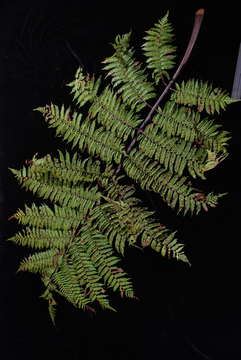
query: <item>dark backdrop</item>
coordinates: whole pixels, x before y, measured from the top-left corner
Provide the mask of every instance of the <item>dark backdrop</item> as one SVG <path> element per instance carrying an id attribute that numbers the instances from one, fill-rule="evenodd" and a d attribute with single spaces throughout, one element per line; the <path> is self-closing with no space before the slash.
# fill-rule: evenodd
<path id="1" fill-rule="evenodd" d="M 1 1 L 0 10 L 0 122 L 1 139 L 0 150 L 1 172 L 0 195 L 1 217 L 0 270 L 0 355 L 2 359 L 69 359 L 136 359 L 241 359 L 240 340 L 240 326 L 241 314 L 239 288 L 240 259 L 239 246 L 240 192 L 240 122 L 241 104 L 237 103 L 220 116 L 220 120 L 233 136 L 230 147 L 231 155 L 209 178 L 209 184 L 218 192 L 229 192 L 218 208 L 196 218 L 176 218 L 170 210 L 164 211 L 163 218 L 169 227 L 179 229 L 179 239 L 185 242 L 192 264 L 191 268 L 179 263 L 165 261 L 151 251 L 127 250 L 126 267 L 134 281 L 139 301 L 116 300 L 120 310 L 116 313 L 104 312 L 93 315 L 77 311 L 63 301 L 57 313 L 57 327 L 53 327 L 48 316 L 46 303 L 39 299 L 42 289 L 37 277 L 23 273 L 16 274 L 19 261 L 26 253 L 26 249 L 21 249 L 6 241 L 16 230 L 16 226 L 6 219 L 30 197 L 19 188 L 7 168 L 20 168 L 25 159 L 30 159 L 37 152 L 42 155 L 55 150 L 58 142 L 32 109 L 53 101 L 63 102 L 68 91 L 65 86 L 72 78 L 78 66 L 82 65 L 90 72 L 100 72 L 100 62 L 112 52 L 110 44 L 116 34 L 133 30 L 137 42 L 142 33 L 169 10 L 171 20 L 175 28 L 179 57 L 183 54 L 189 38 L 193 23 L 193 16 L 198 7 L 204 7 L 206 11 L 200 35 L 190 60 L 180 78 L 193 77 L 209 80 L 231 92 L 238 50 L 241 39 L 239 8 L 231 3 L 215 6 L 215 2 L 163 1 L 124 1 L 118 2 L 98 1 L 25 1 Z"/>

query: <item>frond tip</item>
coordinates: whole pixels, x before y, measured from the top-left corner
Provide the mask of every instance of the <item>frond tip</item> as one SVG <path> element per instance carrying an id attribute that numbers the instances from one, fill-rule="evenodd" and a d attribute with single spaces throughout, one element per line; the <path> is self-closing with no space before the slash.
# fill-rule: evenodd
<path id="1" fill-rule="evenodd" d="M 170 77 L 168 71 L 174 67 L 175 63 L 174 63 L 176 47 L 172 43 L 174 38 L 173 31 L 172 27 L 168 20 L 168 12 L 160 21 L 153 26 L 150 30 L 146 31 L 146 35 L 144 38 L 145 42 L 142 46 L 144 53 L 146 57 L 147 67 L 152 70 L 152 77 L 157 85 L 161 80 L 169 79 Z"/>

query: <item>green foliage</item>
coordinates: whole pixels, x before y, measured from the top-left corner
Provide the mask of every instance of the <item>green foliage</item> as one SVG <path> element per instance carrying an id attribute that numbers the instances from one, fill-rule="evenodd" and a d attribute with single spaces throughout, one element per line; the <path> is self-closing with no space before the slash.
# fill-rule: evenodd
<path id="1" fill-rule="evenodd" d="M 142 46 L 144 53 L 147 58 L 147 68 L 152 69 L 152 76 L 157 84 L 164 79 L 169 79 L 170 77 L 168 70 L 172 69 L 175 64 L 174 62 L 176 47 L 172 44 L 174 36 L 172 27 L 168 19 L 168 12 L 161 20 L 153 26 L 150 30 L 146 31 L 146 35 L 144 38 L 145 42 Z"/>
<path id="2" fill-rule="evenodd" d="M 147 74 L 143 68 L 141 63 L 134 58 L 134 52 L 130 45 L 131 32 L 122 36 L 117 36 L 113 45 L 115 52 L 112 56 L 104 60 L 104 70 L 108 71 L 106 76 L 110 77 L 114 88 L 117 88 L 117 93 L 122 95 L 122 101 L 138 112 L 146 106 L 148 100 L 155 97 L 155 90 L 153 84 L 148 79 Z"/>
<path id="3" fill-rule="evenodd" d="M 209 115 L 219 112 L 234 101 L 225 92 L 199 80 L 191 80 L 177 84 L 164 105 L 153 108 L 160 81 L 171 78 L 169 71 L 174 67 L 175 49 L 172 28 L 167 14 L 145 34 L 143 46 L 144 60 L 137 60 L 131 44 L 131 33 L 115 37 L 113 55 L 103 61 L 106 77 L 95 78 L 79 68 L 76 72 L 74 80 L 68 84 L 74 102 L 69 106 L 52 104 L 37 108 L 50 128 L 54 128 L 57 136 L 71 146 L 71 151 L 59 152 L 56 156 L 47 155 L 41 158 L 33 157 L 20 170 L 10 169 L 22 187 L 44 200 L 41 204 L 25 205 L 25 210 L 19 209 L 13 216 L 23 228 L 10 239 L 20 245 L 30 247 L 34 252 L 20 263 L 19 270 L 39 273 L 45 288 L 42 297 L 48 301 L 51 319 L 54 321 L 56 303 L 55 294 L 60 294 L 78 308 L 93 310 L 97 307 L 114 310 L 109 298 L 113 291 L 129 298 L 135 298 L 132 281 L 121 266 L 121 260 L 127 247 L 131 246 L 140 249 L 150 247 L 164 257 L 180 260 L 189 264 L 183 245 L 176 236 L 176 232 L 168 230 L 161 222 L 160 216 L 141 200 L 136 194 L 136 189 L 158 194 L 161 200 L 179 213 L 195 215 L 203 210 L 208 211 L 210 207 L 216 207 L 223 194 L 205 193 L 196 187 L 207 179 L 207 173 L 227 157 L 229 133 Z"/>
<path id="4" fill-rule="evenodd" d="M 176 84 L 176 91 L 172 94 L 171 99 L 175 101 L 176 103 L 191 106 L 196 106 L 198 111 L 201 112 L 204 110 L 209 114 L 220 113 L 220 110 L 224 110 L 228 104 L 235 102 L 236 100 L 230 98 L 226 92 L 219 88 L 215 88 L 207 82 L 203 82 L 199 80 L 193 80 L 193 79 L 186 82 L 182 81 L 181 85 Z"/>
<path id="5" fill-rule="evenodd" d="M 200 111 L 199 113 L 189 107 L 177 105 L 174 101 L 167 101 L 162 110 L 160 107 L 157 114 L 153 118 L 154 127 L 161 133 L 166 135 L 169 138 L 177 137 L 189 142 L 195 143 L 200 146 L 198 147 L 201 152 L 205 149 L 210 149 L 216 153 L 226 153 L 227 142 L 230 138 L 228 132 L 222 129 L 221 125 L 216 123 L 215 120 L 208 117 L 201 117 Z"/>

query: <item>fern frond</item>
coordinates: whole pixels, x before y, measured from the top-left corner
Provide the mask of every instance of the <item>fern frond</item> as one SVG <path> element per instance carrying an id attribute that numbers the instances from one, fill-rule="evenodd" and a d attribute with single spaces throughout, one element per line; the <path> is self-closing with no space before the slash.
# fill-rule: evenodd
<path id="1" fill-rule="evenodd" d="M 79 108 L 83 107 L 88 101 L 93 101 L 97 94 L 101 83 L 101 78 L 99 77 L 96 81 L 94 76 L 95 75 L 91 76 L 88 74 L 84 74 L 83 70 L 82 68 L 78 68 L 75 74 L 75 79 L 66 86 L 72 87 L 71 88 L 71 93 L 73 97 L 73 101 L 77 104 Z"/>
<path id="2" fill-rule="evenodd" d="M 32 172 L 31 167 L 24 167 L 20 170 L 16 170 L 12 169 L 11 170 L 21 185 L 23 187 L 35 194 L 44 199 L 48 199 L 53 202 L 62 205 L 62 206 L 77 207 L 81 206 L 83 212 L 85 212 L 89 209 L 93 207 L 95 203 L 99 201 L 101 195 L 97 186 L 89 187 L 85 187 L 82 185 L 75 186 L 73 185 L 65 185 L 61 179 L 55 178 L 50 174 L 46 173 L 40 174 Z"/>
<path id="3" fill-rule="evenodd" d="M 206 210 L 209 206 L 213 207 L 209 201 L 209 194 L 200 196 L 196 196 L 197 194 L 195 190 L 187 180 L 187 177 L 175 175 L 165 170 L 158 162 L 154 161 L 145 155 L 133 149 L 130 153 L 128 158 L 125 159 L 123 165 L 124 169 L 129 177 L 133 179 L 135 182 L 139 183 L 142 189 L 159 193 L 165 202 L 172 208 L 177 208 L 178 212 L 183 212 L 185 214 L 189 212 L 192 214 L 198 214 L 202 209 Z M 221 195 L 211 195 L 215 197 L 213 204 L 216 206 L 218 199 Z"/>
<path id="4" fill-rule="evenodd" d="M 115 204 L 116 205 L 103 206 L 95 213 L 93 215 L 96 220 L 96 225 L 101 232 L 105 233 L 111 245 L 120 253 L 124 256 L 125 247 L 130 246 L 145 247 L 149 246 L 156 251 L 161 253 L 162 257 L 167 255 L 182 261 L 189 262 L 183 250 L 184 245 L 179 243 L 176 238 L 171 244 L 168 249 L 168 252 L 164 252 L 163 247 L 166 248 L 166 243 L 170 238 L 173 239 L 174 233 L 171 233 L 167 228 L 151 218 L 152 212 L 146 210 L 140 207 L 129 208 L 126 205 L 126 211 L 122 211 L 124 207 L 123 203 Z M 175 248 L 172 248 L 172 244 L 176 246 Z"/>
<path id="5" fill-rule="evenodd" d="M 193 110 L 193 109 L 182 106 L 177 105 L 174 101 L 167 101 L 163 108 L 158 107 L 157 112 L 153 118 L 153 124 L 159 128 L 162 133 L 166 134 L 167 137 L 179 137 L 187 141 L 195 141 L 200 133 L 201 129 L 197 129 L 200 123 L 201 117 L 200 113 Z M 206 133 L 203 134 L 205 137 Z"/>
<path id="6" fill-rule="evenodd" d="M 168 19 L 169 14 L 167 13 L 163 18 L 158 21 L 150 30 L 146 31 L 146 35 L 144 38 L 145 41 L 142 47 L 144 51 L 144 54 L 147 58 L 147 67 L 152 70 L 152 76 L 156 84 L 165 79 L 170 79 L 168 71 L 173 68 L 175 64 L 174 62 L 176 47 L 172 45 L 173 40 L 174 38 L 172 25 L 170 23 Z"/>
<path id="7" fill-rule="evenodd" d="M 145 212 L 141 213 L 141 207 L 138 208 L 137 205 L 140 204 L 140 200 L 133 196 L 135 189 L 133 186 L 121 185 L 115 177 L 105 190 L 106 196 L 102 196 L 105 200 L 105 202 L 92 210 L 90 218 L 94 225 L 101 232 L 106 235 L 111 246 L 113 246 L 120 254 L 124 255 L 124 252 L 126 244 L 131 245 L 135 244 L 140 233 L 140 225 L 138 222 L 151 214 L 151 212 Z"/>
<path id="8" fill-rule="evenodd" d="M 116 163 L 120 163 L 122 156 L 125 152 L 124 145 L 121 140 L 115 136 L 112 132 L 108 131 L 103 127 L 97 127 L 96 121 L 89 121 L 88 118 L 82 121 L 82 114 L 75 112 L 70 116 L 70 109 L 65 110 L 63 105 L 60 110 L 58 106 L 52 104 L 44 107 L 36 109 L 44 115 L 46 121 L 51 128 L 56 128 L 56 135 L 62 137 L 67 143 L 72 143 L 72 147 L 77 147 L 82 151 L 87 150 L 90 156 L 98 156 L 103 160 L 110 163 L 113 159 Z"/>
<path id="9" fill-rule="evenodd" d="M 90 257 L 88 253 L 88 243 L 74 243 L 69 249 L 69 255 L 74 265 L 76 275 L 80 277 L 81 282 L 82 282 L 91 301 L 92 302 L 96 301 L 104 308 L 112 309 L 110 305 L 106 294 L 103 290 L 105 285 L 101 282 L 101 278 L 99 275 L 97 270 Z"/>
<path id="10" fill-rule="evenodd" d="M 211 151 L 220 152 L 226 152 L 227 143 L 230 138 L 229 133 L 221 129 L 221 125 L 215 123 L 215 120 L 207 118 L 201 118 L 200 113 L 195 111 L 192 109 L 185 106 L 180 106 L 171 101 L 167 101 L 163 109 L 158 108 L 158 112 L 153 119 L 153 123 L 160 128 L 161 132 L 169 137 L 179 137 L 187 141 L 194 142 L 195 145 L 199 145 L 203 148 L 207 148 Z"/>
<path id="11" fill-rule="evenodd" d="M 158 127 L 152 124 L 147 126 L 145 130 L 138 138 L 140 151 L 147 155 L 148 157 L 153 158 L 163 165 L 165 169 L 173 173 L 177 173 L 181 177 L 186 167 L 188 170 L 190 175 L 194 178 L 198 176 L 205 180 L 205 177 L 203 171 L 204 161 L 207 155 L 206 150 L 195 146 L 192 142 L 183 140 L 177 137 L 168 138 L 166 135 L 159 131 Z"/>
<path id="12" fill-rule="evenodd" d="M 239 100 L 230 98 L 226 92 L 204 81 L 188 80 L 176 85 L 168 101 L 162 107 L 161 102 L 167 94 L 189 56 L 201 25 L 203 9 L 196 12 L 193 32 L 183 59 L 178 68 L 160 96 L 156 99 L 156 87 L 161 81 L 170 80 L 169 71 L 173 68 L 176 48 L 173 44 L 173 31 L 167 14 L 145 33 L 142 47 L 143 63 L 136 59 L 136 53 L 130 43 L 131 33 L 117 36 L 113 45 L 114 54 L 103 61 L 106 79 L 85 73 L 81 67 L 77 70 L 73 81 L 68 84 L 74 107 L 59 106 L 52 104 L 36 108 L 42 114 L 47 125 L 55 130 L 55 134 L 72 147 L 76 152 L 58 151 L 57 155 L 49 155 L 39 158 L 35 154 L 20 170 L 10 169 L 22 187 L 46 201 L 40 205 L 34 204 L 18 210 L 12 217 L 25 227 L 9 239 L 19 245 L 30 247 L 36 251 L 21 261 L 19 271 L 39 273 L 45 288 L 42 297 L 48 302 L 51 319 L 55 321 L 56 300 L 55 295 L 59 294 L 78 308 L 95 311 L 95 306 L 116 311 L 111 304 L 109 297 L 113 291 L 119 293 L 121 297 L 135 298 L 132 281 L 120 264 L 127 247 L 135 247 L 142 250 L 149 247 L 164 257 L 190 263 L 184 251 L 184 244 L 179 242 L 175 231 L 170 230 L 160 222 L 158 211 L 152 211 L 141 198 L 142 190 L 157 193 L 161 200 L 178 213 L 196 215 L 202 210 L 207 211 L 218 204 L 219 200 L 224 194 L 205 193 L 193 186 L 191 180 L 198 178 L 205 180 L 206 172 L 214 168 L 229 155 L 227 149 L 229 134 L 213 119 L 202 116 L 204 112 L 211 114 L 218 113 L 230 104 Z"/>
<path id="13" fill-rule="evenodd" d="M 114 252 L 112 247 L 109 243 L 107 236 L 96 230 L 92 231 L 92 236 L 93 242 L 86 241 L 87 253 L 90 257 L 91 261 L 95 264 L 98 273 L 108 288 L 112 288 L 113 291 L 119 291 L 121 294 L 121 296 L 134 297 L 133 285 L 130 279 L 122 268 L 116 266 L 120 261 L 120 259 L 114 255 Z"/>
<path id="14" fill-rule="evenodd" d="M 184 81 L 179 85 L 177 82 L 175 91 L 171 94 L 171 100 L 175 101 L 176 103 L 191 106 L 195 106 L 200 113 L 204 110 L 209 114 L 220 113 L 221 110 L 225 110 L 227 105 L 239 101 L 239 99 L 232 99 L 226 92 L 219 88 L 214 88 L 210 83 L 198 80 L 192 80 Z"/>
<path id="15" fill-rule="evenodd" d="M 29 257 L 22 260 L 19 267 L 18 271 L 27 271 L 35 273 L 40 272 L 38 273 L 43 273 L 45 270 L 45 268 L 53 269 L 53 272 L 56 266 L 61 264 L 63 256 L 63 254 L 60 250 L 55 248 L 51 248 L 51 249 L 41 252 L 39 252 L 29 256 Z"/>
<path id="16" fill-rule="evenodd" d="M 106 129 L 111 131 L 116 134 L 117 137 L 121 137 L 125 142 L 130 133 L 133 137 L 136 128 L 140 123 L 141 120 L 136 116 L 134 112 L 129 110 L 122 102 L 116 94 L 110 87 L 106 86 L 100 94 L 97 95 L 100 84 L 100 78 L 95 82 L 88 74 L 84 75 L 82 69 L 78 69 L 76 73 L 76 77 L 74 81 L 67 85 L 72 87 L 72 92 L 74 95 L 74 100 L 80 108 L 88 102 L 91 103 L 88 113 L 88 117 L 91 119 L 96 118 L 98 123 L 105 127 Z"/>
<path id="17" fill-rule="evenodd" d="M 56 286 L 56 291 L 66 298 L 70 303 L 79 308 L 86 309 L 86 307 L 91 301 L 85 290 L 81 285 L 80 279 L 76 273 L 76 269 L 73 264 L 68 263 L 65 257 L 62 262 L 61 266 L 57 272 L 53 273 L 51 280 Z"/>
<path id="18" fill-rule="evenodd" d="M 218 129 L 222 127 L 220 126 L 212 123 L 214 122 L 207 119 L 206 121 L 210 126 L 210 130 L 209 134 L 205 137 L 200 137 L 202 146 L 206 148 L 206 149 L 215 153 L 216 154 L 221 154 L 221 156 L 225 156 L 229 154 L 227 149 L 228 143 L 231 138 L 230 136 L 230 132 L 224 130 Z M 216 127 L 216 132 L 211 134 L 212 129 L 214 132 Z M 211 126 L 210 124 L 211 121 Z"/>
<path id="19" fill-rule="evenodd" d="M 91 219 L 95 220 L 95 225 L 102 233 L 106 235 L 111 246 L 113 246 L 120 254 L 124 255 L 124 252 L 126 244 L 131 245 L 135 244 L 138 236 L 140 232 L 140 225 L 137 223 L 136 218 L 133 218 L 133 212 L 126 203 L 122 202 L 115 202 L 114 200 L 108 199 L 109 203 L 96 208 L 92 214 Z"/>
<path id="20" fill-rule="evenodd" d="M 15 236 L 10 238 L 9 240 L 14 242 L 19 245 L 23 246 L 27 246 L 39 250 L 49 248 L 64 249 L 69 243 L 73 236 L 73 231 L 64 231 L 48 229 L 41 229 L 31 228 L 27 227 L 26 229 L 21 232 L 18 232 Z"/>
<path id="21" fill-rule="evenodd" d="M 115 52 L 111 57 L 105 59 L 103 62 L 105 64 L 104 68 L 107 72 L 107 76 L 111 76 L 111 80 L 114 88 L 117 88 L 117 93 L 121 94 L 123 101 L 137 112 L 146 106 L 148 100 L 155 97 L 155 90 L 152 84 L 148 82 L 147 75 L 143 69 L 141 63 L 134 58 L 134 50 L 130 46 L 130 42 L 131 32 L 121 36 L 117 36 L 113 45 Z"/>
<path id="22" fill-rule="evenodd" d="M 55 204 L 52 209 L 45 204 L 37 206 L 33 203 L 31 207 L 25 206 L 25 211 L 20 209 L 11 217 L 16 219 L 19 223 L 26 226 L 27 225 L 31 226 L 37 229 L 40 228 L 45 228 L 55 230 L 65 230 L 65 231 L 76 228 L 85 215 L 81 208 L 62 207 Z"/>
<path id="23" fill-rule="evenodd" d="M 48 308 L 50 317 L 53 324 L 54 325 L 55 325 L 56 311 L 56 307 L 57 303 L 54 298 L 53 294 L 50 290 L 49 288 L 46 288 L 44 292 L 40 297 L 48 301 Z"/>
<path id="24" fill-rule="evenodd" d="M 105 127 L 108 130 L 114 133 L 116 136 L 122 138 L 125 142 L 129 136 L 133 137 L 136 130 L 138 126 L 141 122 L 141 119 L 136 115 L 134 111 L 129 110 L 122 102 L 120 98 L 117 95 L 110 87 L 106 87 L 103 91 L 99 96 L 95 98 L 92 104 L 89 109 L 89 118 L 96 118 L 98 123 Z"/>
<path id="25" fill-rule="evenodd" d="M 214 152 L 207 150 L 207 159 L 203 167 L 203 171 L 207 171 L 212 169 L 214 168 L 228 156 L 228 154 L 226 153 L 222 154 L 218 154 L 215 152 Z"/>
<path id="26" fill-rule="evenodd" d="M 104 168 L 99 160 L 95 160 L 90 157 L 83 159 L 75 152 L 72 157 L 66 150 L 65 154 L 58 150 L 59 156 L 52 158 L 49 154 L 42 158 L 38 159 L 34 156 L 32 160 L 25 161 L 30 165 L 31 169 L 31 174 L 35 174 L 39 177 L 44 174 L 50 174 L 53 178 L 61 180 L 63 183 L 76 185 L 78 183 L 82 183 L 84 182 L 91 183 L 97 180 L 103 184 L 107 184 L 108 180 L 114 175 L 114 171 L 110 165 Z"/>
<path id="27" fill-rule="evenodd" d="M 136 191 L 136 189 L 134 185 L 129 185 L 123 184 L 122 185 L 121 180 L 123 180 L 124 176 L 119 176 L 121 177 L 113 177 L 112 182 L 109 183 L 105 190 L 106 197 L 107 197 L 115 201 L 121 201 L 126 203 L 130 206 L 132 206 L 141 203 L 141 200 L 136 197 L 132 196 Z"/>
<path id="28" fill-rule="evenodd" d="M 121 186 L 123 194 L 126 189 L 125 197 L 114 197 L 120 200 L 114 200 L 105 196 L 107 202 L 95 208 L 91 213 L 90 219 L 94 225 L 102 233 L 106 235 L 111 246 L 113 246 L 120 254 L 124 255 L 125 247 L 128 246 L 133 246 L 142 247 L 151 246 L 154 250 L 159 252 L 169 239 L 173 240 L 172 244 L 178 247 L 172 250 L 170 245 L 168 255 L 172 252 L 172 257 L 178 259 L 188 262 L 183 250 L 183 244 L 180 244 L 176 239 L 174 240 L 169 230 L 163 225 L 154 220 L 152 217 L 154 213 L 143 207 L 139 206 L 139 200 L 133 197 L 133 191 L 130 191 L 129 186 Z M 112 194 L 111 187 L 115 189 L 117 188 L 116 184 L 109 184 L 108 195 Z"/>
<path id="29" fill-rule="evenodd" d="M 142 246 L 144 247 L 149 246 L 157 252 L 160 252 L 163 257 L 172 258 L 177 259 L 175 260 L 180 260 L 191 265 L 184 251 L 184 244 L 181 243 L 175 238 L 176 232 L 171 232 L 166 229 L 165 226 L 159 224 L 159 223 L 154 222 L 148 226 L 150 228 L 146 228 L 143 233 L 141 238 Z"/>

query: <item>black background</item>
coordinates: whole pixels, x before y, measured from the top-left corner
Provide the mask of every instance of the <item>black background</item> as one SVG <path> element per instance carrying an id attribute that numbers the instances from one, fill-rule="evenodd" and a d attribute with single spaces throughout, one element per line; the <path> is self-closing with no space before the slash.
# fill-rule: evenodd
<path id="1" fill-rule="evenodd" d="M 0 355 L 2 359 L 66 359 L 70 360 L 99 358 L 120 360 L 137 359 L 241 359 L 240 339 L 241 331 L 241 310 L 239 290 L 240 276 L 239 228 L 240 210 L 240 125 L 241 103 L 235 103 L 218 119 L 232 135 L 230 146 L 231 156 L 209 175 L 208 186 L 216 192 L 229 192 L 218 208 L 194 218 L 178 217 L 160 203 L 160 209 L 163 222 L 171 228 L 178 228 L 180 240 L 186 244 L 192 267 L 172 261 L 165 261 L 151 251 L 127 250 L 125 261 L 125 267 L 133 279 L 139 301 L 113 299 L 119 309 L 117 313 L 100 312 L 95 315 L 75 310 L 67 303 L 60 301 L 55 329 L 50 321 L 45 302 L 39 299 L 42 289 L 37 277 L 30 274 L 16 273 L 20 259 L 26 255 L 26 250 L 6 241 L 16 230 L 16 224 L 7 220 L 16 210 L 32 198 L 19 188 L 7 168 L 21 168 L 25 159 L 30 159 L 37 152 L 41 155 L 54 151 L 59 144 L 32 108 L 52 102 L 59 102 L 67 100 L 68 90 L 65 86 L 72 78 L 80 63 L 90 72 L 100 72 L 100 61 L 113 52 L 110 45 L 116 35 L 132 30 L 136 41 L 140 40 L 143 32 L 170 10 L 170 21 L 174 24 L 179 60 L 184 52 L 191 32 L 195 11 L 201 7 L 205 7 L 205 16 L 200 34 L 190 60 L 179 79 L 193 77 L 211 81 L 231 93 L 241 34 L 240 25 L 241 20 L 238 5 L 196 1 L 191 3 L 184 1 L 124 1 L 120 2 L 96 1 L 62 1 L 8 1 L 0 4 L 0 60 L 1 194 L 0 295 Z M 77 56 L 69 50 L 68 43 Z"/>

